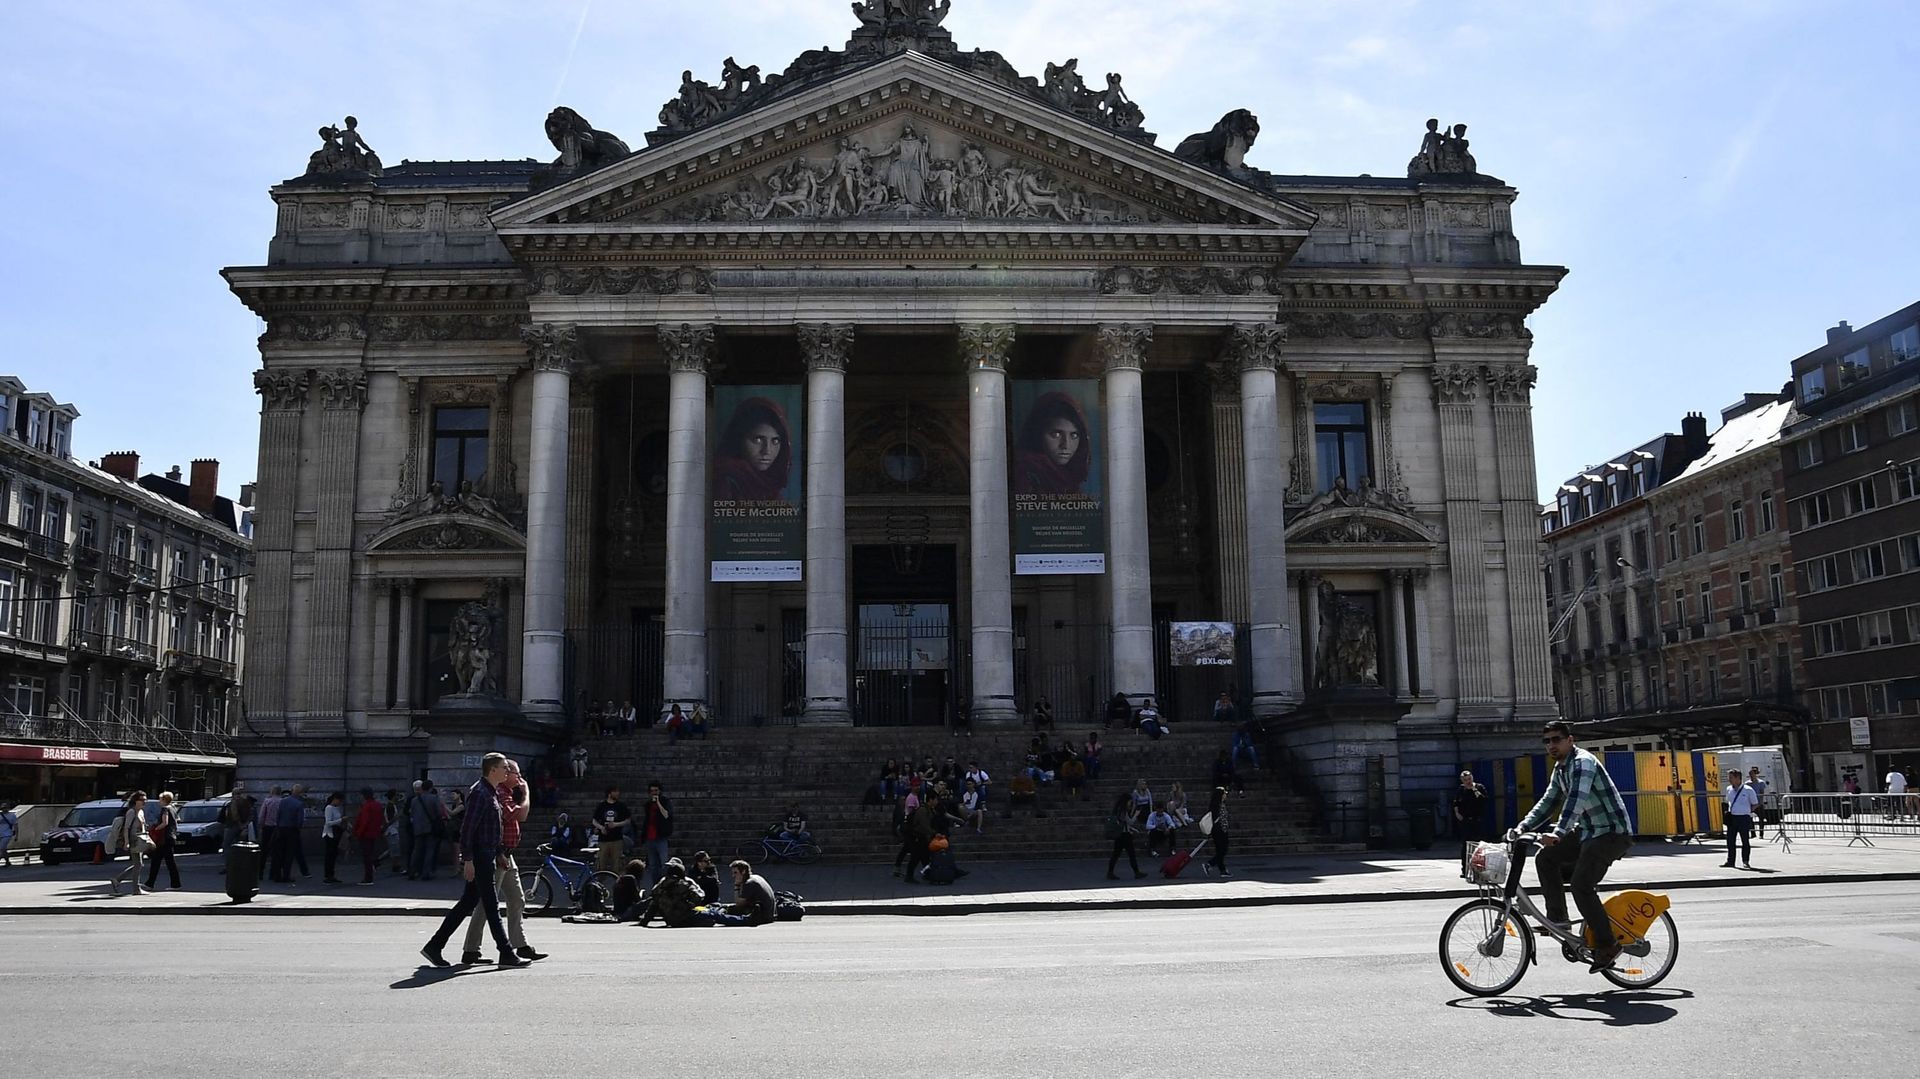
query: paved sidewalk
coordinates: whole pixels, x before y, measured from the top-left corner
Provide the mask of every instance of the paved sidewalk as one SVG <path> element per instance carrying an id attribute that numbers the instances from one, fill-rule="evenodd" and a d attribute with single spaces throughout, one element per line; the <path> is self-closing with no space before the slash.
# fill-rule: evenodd
<path id="1" fill-rule="evenodd" d="M 1239 906 L 1439 898 L 1469 894 L 1450 855 L 1439 850 L 1234 859 L 1231 878 L 1201 875 L 1198 864 L 1175 882 L 1158 877 L 1158 859 L 1141 861 L 1149 876 L 1132 880 L 1123 862 L 1119 883 L 1104 880 L 1104 859 L 966 864 L 968 875 L 952 886 L 909 884 L 891 876 L 887 866 L 761 866 L 775 887 L 804 894 L 811 914 L 957 915 L 985 912 Z M 216 856 L 182 858 L 183 890 L 110 897 L 105 881 L 118 867 L 82 865 L 0 868 L 0 916 L 62 914 L 441 914 L 457 896 L 460 884 L 451 874 L 433 882 L 412 882 L 385 872 L 373 886 L 323 885 L 313 876 L 292 887 L 271 884 L 252 902 L 237 906 L 225 897 Z M 1643 842 L 1615 868 L 1607 887 L 1637 885 L 1676 888 L 1843 882 L 1851 880 L 1920 880 L 1920 837 L 1887 837 L 1872 848 L 1846 846 L 1844 838 L 1796 839 L 1790 855 L 1772 842 L 1755 847 L 1756 870 L 1722 869 L 1722 847 Z"/>

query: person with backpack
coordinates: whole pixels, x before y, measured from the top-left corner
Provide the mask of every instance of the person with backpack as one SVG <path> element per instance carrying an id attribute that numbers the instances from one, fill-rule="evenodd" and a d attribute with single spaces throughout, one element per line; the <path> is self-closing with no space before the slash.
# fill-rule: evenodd
<path id="1" fill-rule="evenodd" d="M 222 830 L 222 851 L 248 838 L 248 826 L 252 823 L 255 812 L 255 799 L 246 792 L 243 783 L 235 782 L 227 804 L 221 808 L 220 819 Z"/>
<path id="2" fill-rule="evenodd" d="M 1110 854 L 1106 877 L 1109 881 L 1119 879 L 1115 871 L 1119 857 L 1124 852 L 1128 859 L 1136 880 L 1147 875 L 1138 865 L 1135 837 L 1139 833 L 1141 820 L 1130 792 L 1122 791 L 1117 796 L 1106 822 L 1106 831 L 1113 844 Z"/>
<path id="3" fill-rule="evenodd" d="M 134 790 L 127 797 L 121 814 L 114 820 L 104 843 L 109 859 L 117 851 L 123 849 L 129 853 L 129 865 L 110 879 L 110 894 L 117 896 L 122 882 L 129 880 L 135 894 L 144 894 L 149 890 L 141 884 L 140 874 L 145 867 L 145 857 L 153 848 L 153 842 L 147 831 L 145 811 L 147 796 L 143 790 Z"/>
<path id="4" fill-rule="evenodd" d="M 182 886 L 180 874 L 175 857 L 178 821 L 173 806 L 175 798 L 172 792 L 162 792 L 158 797 L 158 807 L 153 824 L 147 830 L 153 842 L 153 852 L 145 883 L 145 891 L 154 891 L 162 864 L 168 869 L 171 890 L 179 890 Z"/>
<path id="5" fill-rule="evenodd" d="M 434 871 L 439 862 L 440 844 L 449 831 L 449 814 L 432 782 L 421 780 L 421 790 L 412 800 L 409 816 L 412 844 L 409 879 L 429 881 L 434 879 Z"/>

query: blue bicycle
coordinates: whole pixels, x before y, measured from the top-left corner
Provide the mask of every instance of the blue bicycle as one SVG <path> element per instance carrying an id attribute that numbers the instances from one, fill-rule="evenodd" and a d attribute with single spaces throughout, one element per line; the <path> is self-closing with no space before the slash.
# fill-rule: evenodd
<path id="1" fill-rule="evenodd" d="M 558 893 L 564 891 L 569 909 L 577 909 L 589 883 L 598 884 L 604 891 L 604 896 L 610 900 L 618 880 L 617 874 L 606 871 L 595 871 L 591 864 L 555 855 L 550 844 L 541 844 L 536 851 L 543 859 L 537 867 L 521 872 L 521 884 L 529 909 L 546 910 L 551 908 Z"/>
<path id="2" fill-rule="evenodd" d="M 734 850 L 734 856 L 750 861 L 758 860 L 810 864 L 822 854 L 821 849 L 817 844 L 783 838 L 777 835 L 769 835 L 742 843 Z"/>

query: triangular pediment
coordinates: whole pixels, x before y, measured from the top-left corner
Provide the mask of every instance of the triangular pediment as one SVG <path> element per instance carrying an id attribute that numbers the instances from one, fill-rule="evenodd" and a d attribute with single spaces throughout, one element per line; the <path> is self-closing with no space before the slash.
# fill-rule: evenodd
<path id="1" fill-rule="evenodd" d="M 586 225 L 601 233 L 725 225 L 753 230 L 855 230 L 873 227 L 989 227 L 999 230 L 1110 228 L 1243 233 L 1290 253 L 1314 221 L 1313 212 L 915 52 L 905 52 L 587 173 L 497 209 L 493 220 L 504 239 L 576 231 Z"/>

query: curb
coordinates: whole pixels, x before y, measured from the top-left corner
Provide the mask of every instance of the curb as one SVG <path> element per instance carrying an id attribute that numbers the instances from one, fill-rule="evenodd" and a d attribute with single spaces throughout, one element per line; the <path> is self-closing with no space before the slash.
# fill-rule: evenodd
<path id="1" fill-rule="evenodd" d="M 903 902 L 823 901 L 807 907 L 811 916 L 949 917 L 982 914 L 1134 910 L 1207 909 L 1465 899 L 1478 893 L 1466 887 L 1367 892 L 1286 894 L 1216 897 L 1152 897 L 1136 899 L 1020 900 L 919 904 Z M 339 916 L 445 916 L 450 902 L 372 907 L 257 906 L 228 902 L 191 906 L 96 906 L 50 905 L 0 907 L 0 916 L 267 916 L 304 917 Z M 1620 882 L 1623 887 L 1667 889 L 1742 888 L 1819 884 L 1920 881 L 1920 872 L 1881 872 L 1877 873 L 1768 875 L 1763 877 Z"/>

